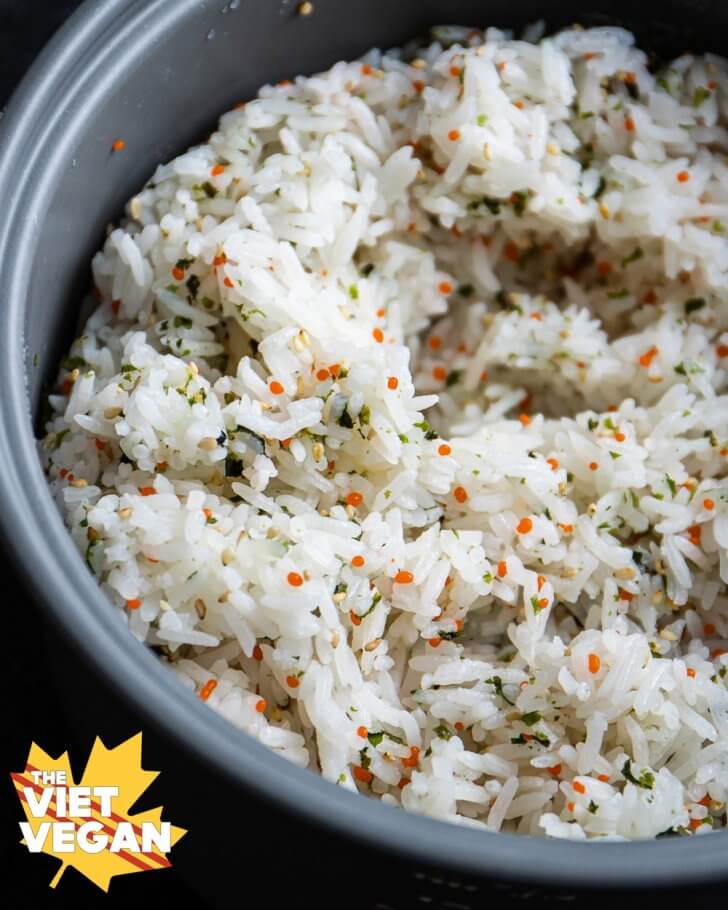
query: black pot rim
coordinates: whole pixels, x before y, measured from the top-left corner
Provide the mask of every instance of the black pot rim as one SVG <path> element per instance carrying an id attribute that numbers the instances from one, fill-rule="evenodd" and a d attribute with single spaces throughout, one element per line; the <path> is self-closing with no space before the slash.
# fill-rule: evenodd
<path id="1" fill-rule="evenodd" d="M 424 866 L 484 878 L 565 889 L 659 887 L 712 883 L 728 877 L 728 831 L 701 837 L 632 843 L 583 843 L 482 832 L 410 814 L 349 793 L 271 753 L 266 747 L 234 728 L 185 690 L 148 650 L 138 644 L 118 620 L 83 563 L 51 499 L 37 455 L 26 390 L 23 342 L 24 315 L 30 270 L 37 252 L 33 234 L 33 220 L 43 216 L 77 129 L 88 112 L 147 54 L 170 28 L 192 14 L 198 0 L 89 0 L 72 16 L 41 55 L 16 92 L 0 125 L 0 298 L 6 329 L 0 336 L 0 441 L 0 518 L 7 546 L 46 614 L 95 673 L 110 683 L 146 724 L 160 728 L 169 739 L 208 764 L 216 773 L 242 789 L 253 789 L 292 813 L 355 842 Z"/>

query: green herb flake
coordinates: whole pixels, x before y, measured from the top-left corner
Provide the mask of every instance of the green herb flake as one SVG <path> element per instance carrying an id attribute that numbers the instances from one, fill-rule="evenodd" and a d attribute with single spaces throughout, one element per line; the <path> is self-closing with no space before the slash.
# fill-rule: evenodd
<path id="1" fill-rule="evenodd" d="M 501 676 L 494 676 L 485 680 L 485 683 L 494 687 L 496 694 L 503 698 L 510 705 L 516 704 L 506 696 L 503 690 L 503 684 Z"/>
<path id="2" fill-rule="evenodd" d="M 372 732 L 368 733 L 367 738 L 369 742 L 372 746 L 376 748 L 382 741 L 384 737 L 384 731 L 379 731 L 377 732 Z"/>
<path id="3" fill-rule="evenodd" d="M 712 96 L 710 90 L 702 86 L 697 86 L 693 93 L 692 100 L 693 107 L 698 108 L 707 100 Z"/>
<path id="4" fill-rule="evenodd" d="M 654 774 L 648 769 L 644 769 L 637 778 L 633 775 L 632 766 L 630 760 L 626 759 L 621 771 L 626 780 L 641 788 L 652 790 L 654 786 Z"/>
<path id="5" fill-rule="evenodd" d="M 534 726 L 537 723 L 542 720 L 542 715 L 538 710 L 529 712 L 522 715 L 521 719 L 523 723 L 530 727 Z"/>
<path id="6" fill-rule="evenodd" d="M 432 729 L 433 731 L 438 738 L 447 741 L 451 738 L 453 734 L 451 732 L 444 724 L 440 724 Z"/>
<path id="7" fill-rule="evenodd" d="M 685 302 L 684 306 L 685 314 L 688 315 L 700 310 L 706 306 L 706 302 L 704 298 L 692 298 Z"/>
<path id="8" fill-rule="evenodd" d="M 359 300 L 359 293 L 358 288 L 356 284 L 351 284 L 348 291 L 350 298 L 354 300 Z"/>
<path id="9" fill-rule="evenodd" d="M 644 255 L 643 251 L 640 247 L 636 247 L 628 256 L 624 257 L 621 261 L 621 267 L 625 268 L 629 265 L 641 259 Z"/>

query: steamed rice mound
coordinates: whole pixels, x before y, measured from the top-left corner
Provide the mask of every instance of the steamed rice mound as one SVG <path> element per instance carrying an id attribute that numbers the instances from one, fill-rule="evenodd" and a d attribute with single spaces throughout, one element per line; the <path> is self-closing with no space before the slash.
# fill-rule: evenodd
<path id="1" fill-rule="evenodd" d="M 728 67 L 720 58 L 685 56 L 658 71 L 621 29 L 568 30 L 548 39 L 451 28 L 434 30 L 433 43 L 335 65 L 328 73 L 263 88 L 258 98 L 225 115 L 210 140 L 158 169 L 93 262 L 98 305 L 63 365 L 43 448 L 48 478 L 74 539 L 122 622 L 209 706 L 278 753 L 344 787 L 417 812 L 485 829 L 573 838 L 645 838 L 668 832 L 699 835 L 724 826 L 728 771 L 728 483 L 728 242 Z"/>

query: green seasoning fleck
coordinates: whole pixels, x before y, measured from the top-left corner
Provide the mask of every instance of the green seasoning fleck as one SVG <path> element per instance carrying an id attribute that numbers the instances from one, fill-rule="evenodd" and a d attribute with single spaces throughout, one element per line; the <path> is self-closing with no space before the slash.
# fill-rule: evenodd
<path id="1" fill-rule="evenodd" d="M 449 388 L 457 384 L 460 380 L 462 376 L 463 370 L 452 370 L 448 373 L 445 384 L 447 388 Z"/>
<path id="2" fill-rule="evenodd" d="M 375 268 L 372 263 L 367 263 L 361 267 L 360 271 L 363 277 L 368 277 Z"/>
<path id="3" fill-rule="evenodd" d="M 677 364 L 674 368 L 674 372 L 678 374 L 683 376 L 687 376 L 687 372 L 683 363 L 682 362 Z"/>
<path id="4" fill-rule="evenodd" d="M 597 804 L 592 800 L 591 799 L 586 810 L 592 814 L 596 814 L 596 813 L 598 809 L 598 804 Z"/>
<path id="5" fill-rule="evenodd" d="M 451 732 L 444 724 L 440 724 L 432 729 L 438 738 L 448 741 L 452 736 Z"/>
<path id="6" fill-rule="evenodd" d="M 514 192 L 511 197 L 511 201 L 513 206 L 514 212 L 518 217 L 522 216 L 526 209 L 527 201 L 528 198 L 527 193 L 519 191 L 520 192 Z"/>
<path id="7" fill-rule="evenodd" d="M 630 264 L 637 261 L 645 256 L 644 255 L 643 251 L 640 247 L 636 247 L 629 255 L 625 257 L 621 260 L 621 265 L 623 269 Z"/>
<path id="8" fill-rule="evenodd" d="M 483 576 L 483 581 L 488 584 L 492 583 L 493 579 L 493 576 L 491 572 L 486 572 Z"/>
<path id="9" fill-rule="evenodd" d="M 607 184 L 605 178 L 601 175 L 597 188 L 593 194 L 593 198 L 598 199 L 604 192 L 606 188 Z"/>
<path id="10" fill-rule="evenodd" d="M 661 659 L 665 657 L 660 651 L 656 643 L 652 641 L 649 641 L 649 647 L 652 657 L 657 659 Z"/>
<path id="11" fill-rule="evenodd" d="M 629 290 L 625 288 L 620 290 L 608 292 L 607 297 L 612 300 L 623 299 L 629 296 Z"/>
<path id="12" fill-rule="evenodd" d="M 472 284 L 461 284 L 457 289 L 458 294 L 464 297 L 468 297 L 472 296 L 474 292 L 474 288 Z"/>
<path id="13" fill-rule="evenodd" d="M 526 713 L 522 715 L 521 719 L 523 723 L 530 727 L 542 720 L 542 714 L 538 711 L 532 711 Z"/>
<path id="14" fill-rule="evenodd" d="M 634 777 L 630 760 L 626 759 L 622 769 L 622 775 L 629 781 L 635 785 L 644 789 L 652 790 L 654 786 L 654 773 L 647 769 L 644 769 L 637 779 Z"/>
<path id="15" fill-rule="evenodd" d="M 503 698 L 509 705 L 514 705 L 514 702 L 509 699 L 505 694 L 503 690 L 503 683 L 500 676 L 494 676 L 485 680 L 485 683 L 493 686 L 497 695 Z"/>
<path id="16" fill-rule="evenodd" d="M 230 454 L 225 460 L 225 477 L 238 477 L 242 476 L 243 464 L 242 460 L 238 456 Z"/>
<path id="17" fill-rule="evenodd" d="M 192 321 L 189 317 L 175 316 L 174 319 L 174 324 L 173 322 L 175 328 L 184 328 L 188 329 L 192 328 Z"/>
<path id="18" fill-rule="evenodd" d="M 698 86 L 694 91 L 692 101 L 693 106 L 696 108 L 700 107 L 711 95 L 711 92 L 706 88 L 702 86 Z"/>
<path id="19" fill-rule="evenodd" d="M 359 751 L 360 761 L 360 765 L 364 770 L 368 769 L 371 763 L 371 760 L 367 753 L 367 747 L 365 747 Z"/>
<path id="20" fill-rule="evenodd" d="M 688 315 L 701 309 L 706 306 L 706 302 L 704 298 L 692 298 L 685 302 L 684 307 L 686 315 Z"/>
<path id="21" fill-rule="evenodd" d="M 368 733 L 367 737 L 369 742 L 373 747 L 377 747 L 382 741 L 384 737 L 384 731 L 379 731 L 377 732 L 372 732 Z"/>
<path id="22" fill-rule="evenodd" d="M 70 427 L 56 433 L 54 438 L 53 445 L 51 451 L 56 451 L 61 445 L 64 439 L 70 432 Z"/>
<path id="23" fill-rule="evenodd" d="M 677 486 L 674 480 L 669 476 L 671 475 L 666 475 L 666 481 L 673 497 L 676 495 L 677 490 Z"/>
<path id="24" fill-rule="evenodd" d="M 588 421 L 588 429 L 591 431 L 595 430 L 598 426 L 599 422 L 598 420 L 593 418 L 589 418 Z"/>
<path id="25" fill-rule="evenodd" d="M 194 263 L 194 259 L 190 258 L 181 258 L 176 263 L 175 268 L 179 269 L 186 270 Z"/>
<path id="26" fill-rule="evenodd" d="M 536 730 L 532 735 L 535 740 L 541 745 L 548 748 L 550 745 L 550 739 L 544 734 Z"/>
<path id="27" fill-rule="evenodd" d="M 541 605 L 537 594 L 534 594 L 530 599 L 531 604 L 533 608 L 535 615 L 545 608 L 541 606 Z"/>
<path id="28" fill-rule="evenodd" d="M 354 300 L 359 300 L 359 293 L 358 288 L 356 284 L 352 284 L 349 288 L 348 291 L 350 298 Z"/>
<path id="29" fill-rule="evenodd" d="M 81 369 L 87 365 L 86 361 L 81 356 L 67 357 L 61 364 L 64 369 L 68 370 Z"/>
<path id="30" fill-rule="evenodd" d="M 199 277 L 195 275 L 191 275 L 186 282 L 186 286 L 192 299 L 196 301 L 199 288 L 201 283 Z"/>
<path id="31" fill-rule="evenodd" d="M 486 124 L 487 120 L 488 119 L 486 115 L 482 114 L 481 114 L 477 116 L 477 121 L 476 121 L 478 126 L 482 127 Z"/>
<path id="32" fill-rule="evenodd" d="M 365 404 L 360 410 L 358 417 L 359 424 L 362 426 L 366 426 L 370 424 L 371 414 L 370 407 Z"/>

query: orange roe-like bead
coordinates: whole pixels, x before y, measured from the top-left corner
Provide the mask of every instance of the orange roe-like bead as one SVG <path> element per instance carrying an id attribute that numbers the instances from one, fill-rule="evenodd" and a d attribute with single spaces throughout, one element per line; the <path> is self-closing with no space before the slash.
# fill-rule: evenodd
<path id="1" fill-rule="evenodd" d="M 703 499 L 703 508 L 706 510 L 711 511 L 715 508 L 715 504 L 713 500 L 709 498 Z"/>
<path id="2" fill-rule="evenodd" d="M 558 763 L 554 765 L 547 768 L 549 774 L 555 777 L 561 773 L 562 769 L 562 763 Z"/>
<path id="3" fill-rule="evenodd" d="M 450 295 L 453 291 L 453 285 L 447 281 L 443 281 L 438 285 L 438 289 L 440 293 L 444 295 Z"/>
<path id="4" fill-rule="evenodd" d="M 588 669 L 591 674 L 597 674 L 601 667 L 601 661 L 598 655 L 594 653 L 590 653 L 588 656 Z"/>
<path id="5" fill-rule="evenodd" d="M 538 575 L 537 578 L 537 589 L 539 593 L 542 589 L 546 581 L 545 577 L 542 575 Z"/>
<path id="6" fill-rule="evenodd" d="M 261 698 L 256 702 L 255 709 L 257 713 L 264 713 L 267 707 L 267 701 L 263 698 Z"/>
<path id="7" fill-rule="evenodd" d="M 728 345 L 720 344 L 716 349 L 717 356 L 720 358 L 728 357 Z"/>
<path id="8" fill-rule="evenodd" d="M 357 555 L 352 558 L 351 562 L 352 566 L 356 568 L 362 568 L 365 564 L 365 558 L 361 555 Z"/>
<path id="9" fill-rule="evenodd" d="M 571 801 L 567 803 L 567 810 L 572 813 L 574 812 L 575 807 L 575 803 Z"/>
<path id="10" fill-rule="evenodd" d="M 362 74 L 367 76 L 372 74 L 372 67 L 368 64 L 363 64 L 361 68 L 361 70 Z"/>
<path id="11" fill-rule="evenodd" d="M 155 495 L 157 491 L 153 486 L 147 486 L 140 488 L 140 495 L 144 497 Z"/>
<path id="12" fill-rule="evenodd" d="M 599 466 L 597 462 L 590 462 L 588 468 L 592 471 L 597 471 Z"/>
<path id="13" fill-rule="evenodd" d="M 625 129 L 629 132 L 635 131 L 635 124 L 633 119 L 631 116 L 627 116 L 624 121 Z"/>
<path id="14" fill-rule="evenodd" d="M 676 176 L 677 181 L 681 183 L 686 183 L 689 179 L 689 172 L 685 170 L 679 172 Z"/>
<path id="15" fill-rule="evenodd" d="M 360 766 L 353 766 L 353 774 L 356 780 L 367 784 L 371 782 L 373 778 L 373 774 L 368 770 Z"/>
<path id="16" fill-rule="evenodd" d="M 351 506 L 355 508 L 361 505 L 363 501 L 363 496 L 360 492 L 352 491 L 347 495 L 346 500 L 347 505 Z"/>
<path id="17" fill-rule="evenodd" d="M 505 560 L 503 560 L 498 563 L 497 574 L 499 578 L 504 578 L 507 574 L 507 564 Z"/>
<path id="18" fill-rule="evenodd" d="M 626 602 L 630 602 L 634 599 L 635 595 L 631 592 L 624 589 L 620 589 L 619 594 L 620 599 Z"/>
<path id="19" fill-rule="evenodd" d="M 410 755 L 402 760 L 402 764 L 407 767 L 416 767 L 419 762 L 420 749 L 415 746 L 410 746 Z"/>
<path id="20" fill-rule="evenodd" d="M 552 470 L 552 471 L 556 471 L 559 467 L 559 463 L 557 459 L 556 459 L 552 457 L 547 459 L 547 464 L 549 464 Z"/>
<path id="21" fill-rule="evenodd" d="M 395 583 L 402 585 L 411 584 L 414 580 L 414 576 L 410 571 L 406 570 L 399 570 L 396 574 L 394 578 Z"/>
<path id="22" fill-rule="evenodd" d="M 225 167 L 220 164 L 216 164 L 218 165 L 213 166 L 210 172 L 213 177 L 216 177 L 220 175 L 225 171 Z"/>
<path id="23" fill-rule="evenodd" d="M 448 444 L 442 443 L 438 448 L 438 455 L 445 457 L 451 455 L 451 448 Z"/>
<path id="24" fill-rule="evenodd" d="M 586 790 L 585 786 L 579 781 L 574 780 L 572 783 L 572 787 L 575 792 L 581 794 L 585 794 Z"/>
<path id="25" fill-rule="evenodd" d="M 614 437 L 616 442 L 624 442 L 626 438 L 625 434 L 621 432 L 615 432 Z"/>
<path id="26" fill-rule="evenodd" d="M 112 144 L 112 151 L 117 152 L 123 151 L 126 146 L 126 142 L 122 139 L 116 139 Z"/>
<path id="27" fill-rule="evenodd" d="M 199 697 L 202 701 L 206 701 L 212 693 L 219 683 L 216 680 L 212 679 L 207 682 L 203 686 L 199 693 Z"/>
<path id="28" fill-rule="evenodd" d="M 374 338 L 377 343 L 382 343 L 384 339 L 384 335 L 381 329 L 377 327 L 373 330 L 372 334 Z"/>
<path id="29" fill-rule="evenodd" d="M 445 381 L 447 376 L 447 372 L 444 367 L 439 366 L 434 368 L 433 369 L 432 374 L 433 378 L 437 381 Z"/>
<path id="30" fill-rule="evenodd" d="M 269 384 L 269 388 L 270 392 L 274 395 L 279 395 L 283 394 L 285 390 L 283 386 L 280 382 L 276 380 L 272 380 Z"/>
<path id="31" fill-rule="evenodd" d="M 694 525 L 688 529 L 688 534 L 690 542 L 695 546 L 700 546 L 701 540 L 701 527 L 698 525 Z"/>
<path id="32" fill-rule="evenodd" d="M 705 636 L 713 636 L 716 632 L 716 628 L 715 624 L 711 623 L 706 623 L 703 628 Z"/>
<path id="33" fill-rule="evenodd" d="M 299 587 L 303 585 L 304 580 L 302 575 L 296 572 L 288 572 L 287 579 L 288 584 L 294 587 Z"/>
<path id="34" fill-rule="evenodd" d="M 531 519 L 527 517 L 521 519 L 516 527 L 516 531 L 520 534 L 526 534 L 530 532 L 533 527 L 533 523 Z"/>
<path id="35" fill-rule="evenodd" d="M 432 648 L 436 648 L 440 646 L 441 645 L 443 640 L 439 637 L 436 637 L 429 640 L 428 643 Z"/>
<path id="36" fill-rule="evenodd" d="M 448 139 L 453 142 L 457 141 L 460 137 L 460 133 L 458 129 L 453 129 L 448 132 Z"/>
<path id="37" fill-rule="evenodd" d="M 318 381 L 323 382 L 329 379 L 330 375 L 329 370 L 324 368 L 320 368 L 316 373 L 316 377 Z"/>
<path id="38" fill-rule="evenodd" d="M 696 672 L 694 668 L 690 667 L 686 670 L 688 677 L 693 678 L 697 677 L 696 676 Z"/>
<path id="39" fill-rule="evenodd" d="M 442 339 L 438 336 L 434 335 L 429 338 L 427 343 L 430 350 L 434 351 L 439 349 L 442 344 Z"/>
<path id="40" fill-rule="evenodd" d="M 252 656 L 256 661 L 261 662 L 264 656 L 262 650 L 259 645 L 256 644 L 253 649 Z"/>
<path id="41" fill-rule="evenodd" d="M 141 606 L 142 602 L 139 598 L 134 598 L 126 601 L 126 605 L 129 610 L 138 610 Z"/>
<path id="42" fill-rule="evenodd" d="M 605 774 L 598 774 L 596 779 L 602 782 L 608 782 L 609 780 L 609 775 Z"/>
<path id="43" fill-rule="evenodd" d="M 357 729 L 357 736 L 365 740 L 368 736 L 368 729 L 364 726 L 359 726 Z"/>
<path id="44" fill-rule="evenodd" d="M 650 348 L 639 357 L 639 364 L 644 368 L 649 368 L 655 356 L 659 353 L 659 349 L 654 345 Z"/>
<path id="45" fill-rule="evenodd" d="M 454 727 L 456 731 L 461 732 L 465 729 L 465 725 L 461 722 L 459 721 L 454 723 Z"/>
<path id="46" fill-rule="evenodd" d="M 387 381 L 387 388 L 393 391 L 397 389 L 399 382 L 397 378 L 398 377 L 390 376 Z"/>
<path id="47" fill-rule="evenodd" d="M 527 414 L 521 413 L 518 418 L 521 423 L 524 427 L 530 425 L 531 421 L 531 417 Z"/>
<path id="48" fill-rule="evenodd" d="M 350 610 L 349 614 L 352 624 L 356 627 L 360 626 L 362 621 L 361 617 L 356 614 L 353 610 Z"/>
<path id="49" fill-rule="evenodd" d="M 227 276 L 226 276 L 223 281 L 224 286 L 231 289 L 235 286 L 232 280 Z"/>
<path id="50" fill-rule="evenodd" d="M 458 503 L 463 504 L 468 500 L 468 492 L 461 486 L 457 486 L 453 492 L 454 497 Z"/>
<path id="51" fill-rule="evenodd" d="M 289 688 L 296 689 L 300 686 L 300 681 L 297 676 L 291 675 L 286 676 L 286 683 Z"/>
<path id="52" fill-rule="evenodd" d="M 176 281 L 180 281 L 184 280 L 185 274 L 184 270 L 179 267 L 174 267 L 172 270 L 172 274 Z"/>

